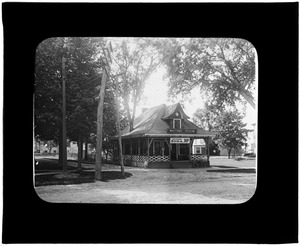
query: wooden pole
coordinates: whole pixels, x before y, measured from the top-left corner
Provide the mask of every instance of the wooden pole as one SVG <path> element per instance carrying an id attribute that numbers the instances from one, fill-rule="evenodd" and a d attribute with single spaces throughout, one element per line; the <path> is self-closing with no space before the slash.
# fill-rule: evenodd
<path id="1" fill-rule="evenodd" d="M 124 178 L 125 176 L 124 167 L 122 149 L 121 131 L 120 123 L 120 119 L 119 112 L 120 112 L 119 107 L 118 97 L 118 93 L 117 91 L 117 96 L 115 98 L 115 102 L 117 110 L 117 122 L 118 134 L 119 150 L 119 156 L 121 168 L 121 174 Z"/>
<path id="2" fill-rule="evenodd" d="M 103 116 L 103 107 L 105 91 L 107 75 L 105 69 L 103 69 L 100 92 L 99 96 L 99 100 L 97 112 L 97 138 L 96 151 L 95 170 L 95 178 L 96 180 L 100 180 L 102 179 L 101 175 L 102 155 L 102 144 Z"/>
<path id="3" fill-rule="evenodd" d="M 66 172 L 67 170 L 67 153 L 66 134 L 66 95 L 65 76 L 65 62 L 66 60 L 63 56 L 62 58 L 62 150 L 61 148 L 62 152 L 61 156 L 62 158 L 63 171 Z"/>

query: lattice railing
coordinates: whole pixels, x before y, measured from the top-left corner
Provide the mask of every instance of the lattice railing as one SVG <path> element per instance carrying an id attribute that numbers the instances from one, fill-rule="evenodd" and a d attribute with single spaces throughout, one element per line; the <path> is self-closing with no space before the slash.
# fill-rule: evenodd
<path id="1" fill-rule="evenodd" d="M 152 156 L 146 157 L 148 156 L 131 155 L 125 155 L 123 156 L 124 160 L 129 160 L 142 162 L 146 161 L 151 162 L 165 162 L 169 161 L 169 156 Z"/>
<path id="2" fill-rule="evenodd" d="M 147 156 L 131 155 L 125 155 L 123 156 L 124 160 L 140 161 L 142 162 L 147 161 L 148 156 L 147 158 Z"/>
<path id="3" fill-rule="evenodd" d="M 169 161 L 169 156 L 165 156 L 166 155 L 162 156 L 149 156 L 148 161 L 151 162 L 165 162 Z"/>
<path id="4" fill-rule="evenodd" d="M 147 161 L 147 156 L 132 155 L 132 160 L 135 161 L 141 161 L 142 162 Z"/>
<path id="5" fill-rule="evenodd" d="M 195 154 L 197 155 L 190 155 L 190 161 L 207 161 L 207 156 L 203 155 L 199 155 Z"/>

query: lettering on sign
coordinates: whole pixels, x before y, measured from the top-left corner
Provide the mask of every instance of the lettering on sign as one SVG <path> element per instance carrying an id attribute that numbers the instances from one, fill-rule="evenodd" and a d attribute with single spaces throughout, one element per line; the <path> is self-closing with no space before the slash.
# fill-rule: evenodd
<path id="1" fill-rule="evenodd" d="M 195 129 L 168 129 L 167 132 L 170 133 L 184 133 L 188 134 L 191 133 L 189 134 L 193 133 L 197 133 L 197 130 Z"/>
<path id="2" fill-rule="evenodd" d="M 170 138 L 170 143 L 173 144 L 178 144 L 176 143 L 185 144 L 189 144 L 190 142 L 190 138 Z"/>

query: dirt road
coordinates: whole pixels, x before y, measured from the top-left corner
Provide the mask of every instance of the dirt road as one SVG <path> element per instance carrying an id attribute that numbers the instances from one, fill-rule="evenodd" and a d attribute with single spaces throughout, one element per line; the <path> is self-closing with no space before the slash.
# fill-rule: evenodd
<path id="1" fill-rule="evenodd" d="M 74 185 L 56 185 L 35 187 L 35 189 L 39 197 L 48 202 L 69 203 L 122 203 L 179 204 L 231 204 L 242 203 L 250 199 L 255 192 L 256 184 L 256 173 L 245 171 L 255 167 L 255 160 L 247 160 L 239 161 L 215 158 L 211 160 L 211 168 L 175 169 L 143 169 L 127 167 L 126 172 L 132 175 L 125 179 L 118 179 L 105 182 L 98 181 L 94 183 L 89 183 Z M 215 170 L 222 172 L 213 172 Z M 232 170 L 238 170 L 233 172 Z"/>

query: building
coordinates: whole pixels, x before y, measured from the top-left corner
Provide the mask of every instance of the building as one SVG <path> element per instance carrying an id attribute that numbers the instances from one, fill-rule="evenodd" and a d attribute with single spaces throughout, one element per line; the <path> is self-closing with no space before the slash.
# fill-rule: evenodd
<path id="1" fill-rule="evenodd" d="M 194 154 L 204 154 L 202 155 L 206 154 L 206 144 L 204 140 L 202 139 L 194 139 L 192 152 Z"/>
<path id="2" fill-rule="evenodd" d="M 256 154 L 256 123 L 251 124 L 253 127 L 253 129 L 250 129 L 249 132 L 248 136 L 247 143 L 246 153 L 252 153 Z"/>
<path id="3" fill-rule="evenodd" d="M 36 140 L 35 138 L 34 143 L 34 153 L 37 155 L 54 155 L 54 156 L 59 154 L 59 145 L 54 142 L 53 140 L 46 141 Z M 67 153 L 68 157 L 77 157 L 78 151 L 78 146 L 76 141 L 73 141 L 67 140 Z M 83 145 L 83 159 L 85 156 L 85 145 Z"/>
<path id="4" fill-rule="evenodd" d="M 193 152 L 193 142 L 197 139 L 203 139 L 205 143 L 205 148 L 209 148 L 208 144 L 211 140 L 214 134 L 210 132 L 202 130 L 189 120 L 189 118 L 184 112 L 180 104 L 178 103 L 168 106 L 164 104 L 145 110 L 141 115 L 134 120 L 133 129 L 130 133 L 128 125 L 121 133 L 122 145 L 122 152 L 125 164 L 128 165 L 143 167 L 161 167 L 170 168 L 181 165 L 181 167 L 200 166 L 209 166 L 209 155 L 209 151 L 202 150 Z M 114 146 L 114 158 L 115 162 L 119 162 L 119 151 L 118 136 L 112 138 Z"/>

